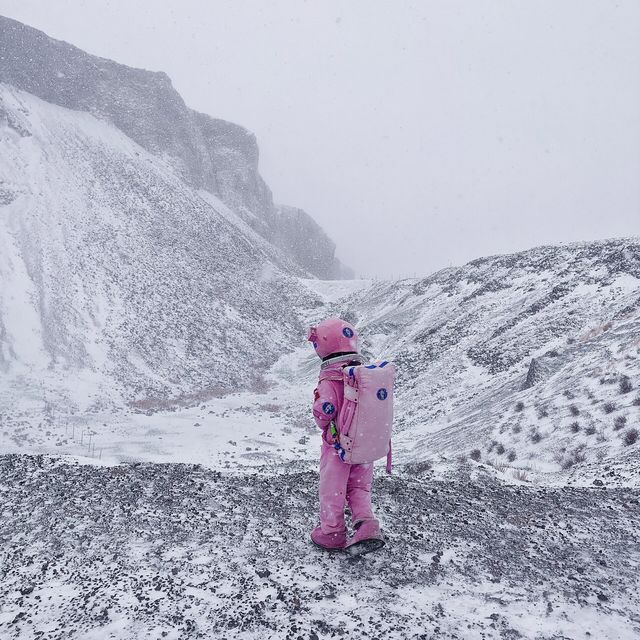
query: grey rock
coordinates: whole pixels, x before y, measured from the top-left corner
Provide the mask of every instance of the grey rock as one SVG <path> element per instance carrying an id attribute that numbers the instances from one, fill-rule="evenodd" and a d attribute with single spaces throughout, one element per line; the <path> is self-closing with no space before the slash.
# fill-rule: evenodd
<path id="1" fill-rule="evenodd" d="M 527 376 L 522 388 L 525 389 L 531 388 L 536 383 L 539 376 L 537 370 L 538 369 L 536 359 L 532 358 L 528 369 Z"/>
<path id="2" fill-rule="evenodd" d="M 308 271 L 324 279 L 350 279 L 354 277 L 354 272 L 336 259 L 328 259 L 329 256 L 333 256 L 335 252 L 335 244 L 329 237 L 325 235 L 320 227 L 303 209 L 281 205 L 276 208 L 276 222 L 273 240 L 276 245 L 281 248 L 293 259 Z"/>

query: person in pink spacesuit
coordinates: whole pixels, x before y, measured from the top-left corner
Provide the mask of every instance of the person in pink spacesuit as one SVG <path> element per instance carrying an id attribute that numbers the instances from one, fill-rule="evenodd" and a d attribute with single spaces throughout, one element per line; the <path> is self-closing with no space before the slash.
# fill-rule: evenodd
<path id="1" fill-rule="evenodd" d="M 342 368 L 361 364 L 365 361 L 358 352 L 358 334 L 351 324 L 339 318 L 329 318 L 310 330 L 308 337 L 322 361 L 318 385 L 314 391 L 313 414 L 318 427 L 322 430 L 319 491 L 320 507 L 320 524 L 311 532 L 311 539 L 316 545 L 329 550 L 346 550 L 352 553 L 365 553 L 381 547 L 384 543 L 379 524 L 372 511 L 371 494 L 373 475 L 373 463 L 363 464 L 349 464 L 342 461 L 334 445 L 340 440 L 337 421 L 343 402 L 344 388 Z M 345 521 L 345 505 L 350 507 L 354 534 L 348 539 Z"/>

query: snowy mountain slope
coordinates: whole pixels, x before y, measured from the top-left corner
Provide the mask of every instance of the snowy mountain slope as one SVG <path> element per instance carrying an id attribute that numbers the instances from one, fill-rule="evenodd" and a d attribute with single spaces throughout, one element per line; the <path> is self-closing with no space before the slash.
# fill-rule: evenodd
<path id="1" fill-rule="evenodd" d="M 350 271 L 335 258 L 335 245 L 318 225 L 311 223 L 308 215 L 298 209 L 295 219 L 283 216 L 273 202 L 272 194 L 258 171 L 259 150 L 255 136 L 241 126 L 197 112 L 187 107 L 165 73 L 133 68 L 91 55 L 70 44 L 53 39 L 42 32 L 0 15 L 0 83 L 6 83 L 37 96 L 48 102 L 79 111 L 84 111 L 113 124 L 144 149 L 170 163 L 176 173 L 195 189 L 204 189 L 217 196 L 256 231 L 272 243 L 287 252 L 291 236 L 299 236 L 302 229 L 313 237 L 306 240 L 306 252 L 291 252 L 292 256 L 305 271 L 324 277 L 346 277 Z"/>
<path id="2" fill-rule="evenodd" d="M 237 385 L 248 386 L 302 333 L 296 309 L 312 302 L 314 296 L 289 275 L 296 268 L 264 239 L 228 221 L 234 215 L 211 196 L 206 200 L 179 179 L 168 164 L 144 150 L 111 125 L 90 115 L 57 107 L 5 85 L 0 85 L 0 182 L 3 194 L 0 209 L 0 367 L 5 395 L 12 386 L 26 399 L 30 383 L 73 392 L 73 400 L 87 406 L 97 399 L 119 397 L 153 405 L 156 399 L 185 395 L 209 397 Z"/>
<path id="3" fill-rule="evenodd" d="M 365 352 L 372 357 L 391 357 L 401 364 L 398 386 L 395 449 L 395 463 L 431 461 L 446 468 L 461 455 L 476 458 L 475 464 L 491 464 L 511 482 L 515 478 L 554 484 L 603 482 L 609 485 L 640 486 L 639 445 L 630 440 L 640 416 L 638 374 L 638 328 L 636 272 L 637 241 L 623 240 L 533 251 L 481 261 L 419 281 L 391 284 L 301 280 L 312 296 L 299 306 L 299 329 L 331 313 L 343 313 L 358 323 L 365 338 Z M 66 454 L 96 457 L 112 462 L 131 460 L 198 462 L 217 469 L 245 469 L 259 464 L 288 465 L 297 460 L 315 463 L 318 434 L 309 413 L 310 395 L 316 380 L 318 364 L 300 332 L 291 342 L 293 352 L 276 358 L 260 389 L 217 399 L 190 397 L 137 405 L 142 414 L 95 407 L 90 411 L 50 404 L 38 389 L 29 403 L 23 394 L 20 412 L 4 416 L 0 439 L 4 451 Z M 491 343 L 496 327 L 511 326 L 506 334 L 516 350 L 531 345 L 516 364 L 502 372 L 472 364 L 465 352 Z M 575 291 L 545 306 L 538 301 L 549 299 L 539 282 L 555 281 Z M 513 322 L 525 316 L 521 308 L 538 310 L 535 321 Z M 437 349 L 425 343 L 425 335 L 452 347 Z M 467 324 L 468 338 L 458 343 L 457 327 Z M 494 343 L 509 356 L 507 339 Z M 512 265 L 499 275 L 497 263 Z M 500 277 L 500 296 L 491 291 Z M 542 260 L 546 267 L 541 272 L 536 265 Z M 490 273 L 493 285 L 482 281 Z M 240 230 L 248 231 L 236 217 Z M 182 403 L 192 407 L 177 410 Z"/>
<path id="4" fill-rule="evenodd" d="M 412 447 L 416 460 L 440 453 L 451 455 L 479 450 L 474 456 L 516 466 L 533 466 L 550 471 L 570 468 L 576 461 L 615 458 L 629 447 L 637 461 L 638 444 L 632 443 L 634 429 L 640 426 L 640 240 L 630 239 L 538 248 L 518 254 L 480 259 L 458 268 L 444 270 L 422 280 L 382 283 L 340 301 L 332 309 L 357 320 L 372 354 L 393 359 L 399 365 L 398 420 L 399 440 Z"/>

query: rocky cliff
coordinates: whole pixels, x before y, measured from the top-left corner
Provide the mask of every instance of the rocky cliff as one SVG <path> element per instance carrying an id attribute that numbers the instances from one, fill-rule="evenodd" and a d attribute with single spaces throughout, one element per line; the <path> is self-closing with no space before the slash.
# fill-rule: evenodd
<path id="1" fill-rule="evenodd" d="M 75 110 L 84 111 L 113 124 L 134 141 L 153 154 L 168 159 L 176 172 L 191 185 L 217 195 L 263 237 L 286 249 L 292 235 L 305 241 L 305 250 L 292 252 L 302 268 L 322 277 L 335 277 L 344 271 L 334 255 L 335 246 L 318 225 L 307 224 L 307 214 L 297 216 L 294 222 L 300 224 L 294 229 L 280 227 L 282 223 L 291 224 L 292 218 L 283 219 L 274 205 L 271 192 L 258 172 L 259 152 L 255 136 L 240 126 L 196 112 L 187 107 L 166 74 L 133 68 L 91 55 L 65 42 L 54 40 L 42 32 L 0 15 L 0 82 L 9 84 L 51 103 Z"/>
<path id="2" fill-rule="evenodd" d="M 276 219 L 274 239 L 276 245 L 283 249 L 295 262 L 310 272 L 324 279 L 350 279 L 354 278 L 354 272 L 337 260 L 329 260 L 325 257 L 335 254 L 335 243 L 325 234 L 319 226 L 304 210 L 294 207 L 279 205 L 276 210 Z"/>

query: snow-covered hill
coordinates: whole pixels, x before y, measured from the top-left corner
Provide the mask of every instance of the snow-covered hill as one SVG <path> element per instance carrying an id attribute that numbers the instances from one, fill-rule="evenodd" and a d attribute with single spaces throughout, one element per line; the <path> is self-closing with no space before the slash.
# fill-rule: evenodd
<path id="1" fill-rule="evenodd" d="M 140 407 L 153 407 L 181 396 L 193 403 L 238 386 L 246 387 L 258 383 L 265 368 L 303 334 L 296 309 L 312 303 L 315 296 L 289 275 L 297 268 L 211 195 L 197 193 L 177 177 L 168 164 L 143 149 L 110 124 L 87 114 L 55 106 L 6 85 L 0 85 L 0 369 L 3 396 L 27 397 L 58 389 L 67 399 L 67 411 L 108 400 L 135 401 Z"/>
<path id="2" fill-rule="evenodd" d="M 254 390 L 219 398 L 186 395 L 181 402 L 167 393 L 163 402 L 139 403 L 131 410 L 52 405 L 40 389 L 34 389 L 30 403 L 22 394 L 19 411 L 5 416 L 0 434 L 6 450 L 87 455 L 113 462 L 128 460 L 199 462 L 211 467 L 231 470 L 300 460 L 314 463 L 317 433 L 309 414 L 309 399 L 317 376 L 317 359 L 304 340 L 303 326 L 331 313 L 342 313 L 356 322 L 365 338 L 364 349 L 372 357 L 391 358 L 399 364 L 395 448 L 397 464 L 412 463 L 490 465 L 509 481 L 639 486 L 640 482 L 640 442 L 635 440 L 636 429 L 640 428 L 638 242 L 632 239 L 559 247 L 545 247 L 514 255 L 486 259 L 418 281 L 391 283 L 297 281 L 308 292 L 299 294 L 292 336 L 284 338 L 294 351 L 273 356 L 262 384 Z"/>
<path id="3" fill-rule="evenodd" d="M 395 360 L 399 368 L 397 425 L 411 458 L 422 459 L 439 454 L 473 456 L 476 460 L 546 471 L 569 470 L 575 463 L 631 458 L 639 465 L 640 443 L 634 439 L 640 428 L 640 241 L 634 238 L 554 247 L 543 247 L 516 254 L 479 259 L 459 268 L 446 269 L 424 279 L 378 284 L 338 302 L 332 309 L 357 321 L 372 353 Z"/>

